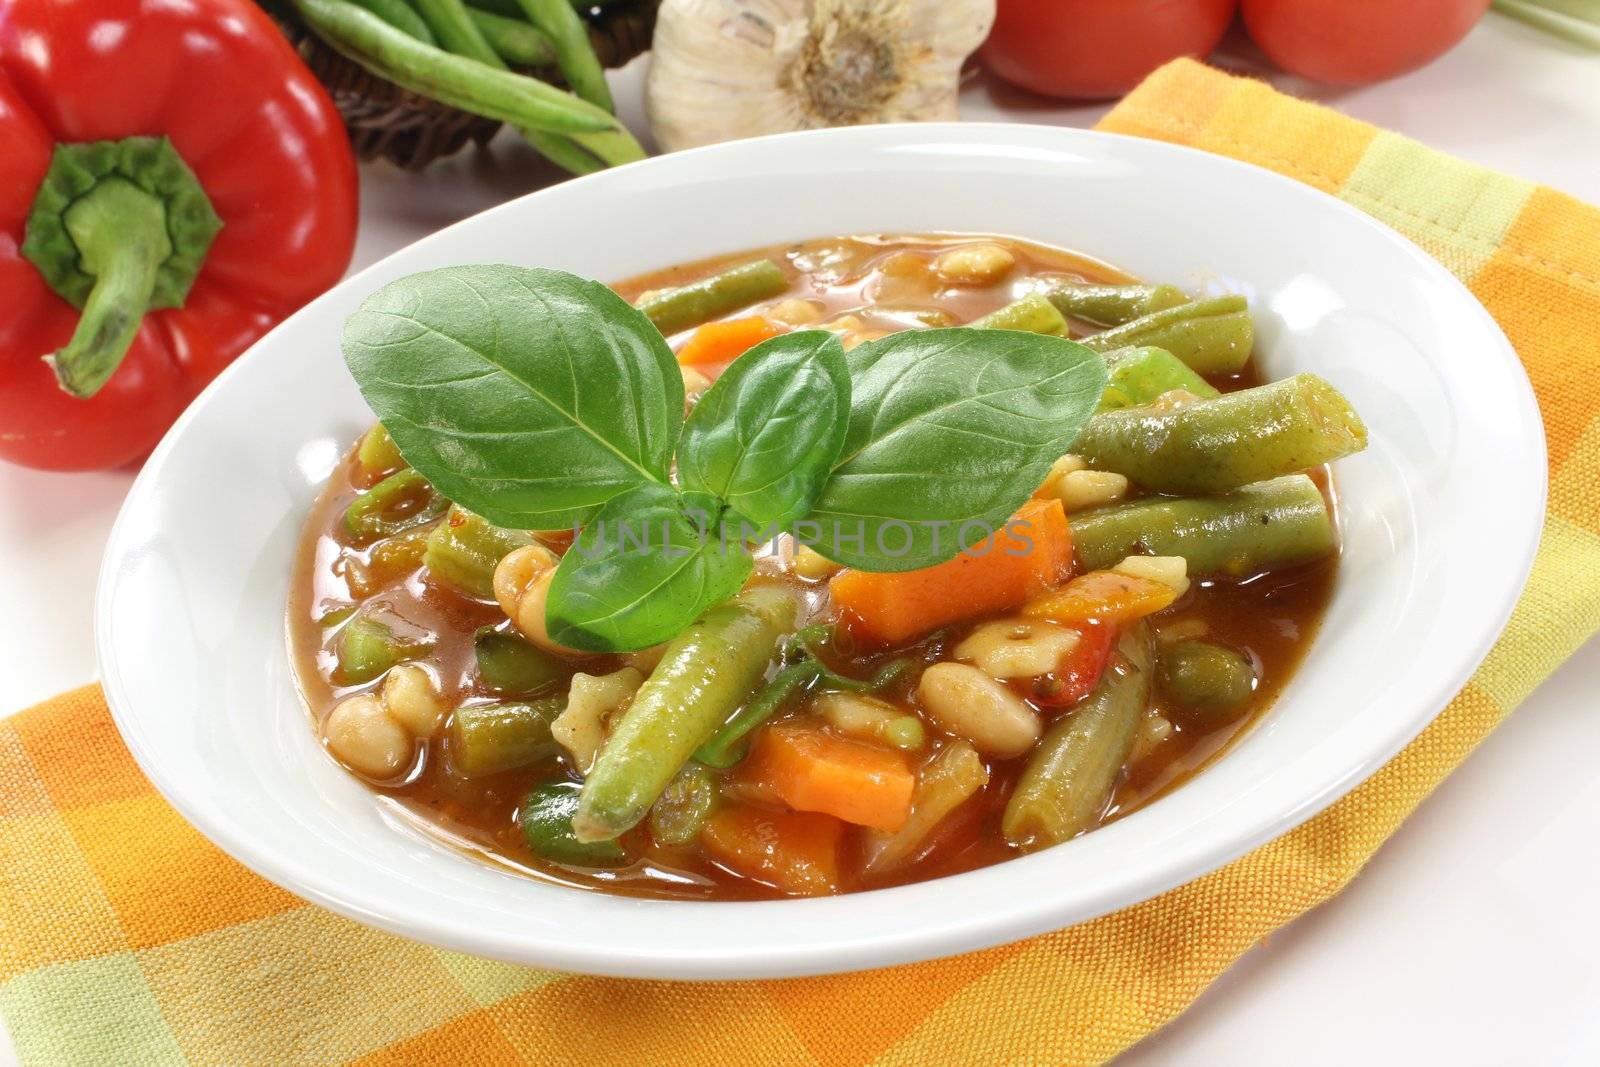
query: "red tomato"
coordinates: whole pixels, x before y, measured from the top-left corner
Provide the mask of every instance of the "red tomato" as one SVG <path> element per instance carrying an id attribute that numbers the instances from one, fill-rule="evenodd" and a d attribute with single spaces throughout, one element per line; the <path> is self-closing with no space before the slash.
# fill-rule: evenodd
<path id="1" fill-rule="evenodd" d="M 1162 63 L 1181 56 L 1203 57 L 1215 47 L 1232 19 L 1237 0 L 999 0 L 995 25 L 980 54 L 985 64 L 1001 78 L 1037 93 L 1059 97 L 1106 98 L 1123 95 Z"/>
<path id="2" fill-rule="evenodd" d="M 1316 81 L 1342 85 L 1360 85 L 1387 78 L 1420 67 L 1443 54 L 1463 38 L 1487 10 L 1489 0 L 1242 0 L 1241 11 L 1249 34 L 1273 62 L 1285 70 Z"/>
<path id="3" fill-rule="evenodd" d="M 1052 709 L 1066 708 L 1080 701 L 1095 689 L 1108 666 L 1119 633 L 1116 625 L 1091 621 L 1075 626 L 1081 638 L 1062 658 L 1054 673 L 1035 680 L 1034 691 L 1026 695 L 1039 706 Z"/>

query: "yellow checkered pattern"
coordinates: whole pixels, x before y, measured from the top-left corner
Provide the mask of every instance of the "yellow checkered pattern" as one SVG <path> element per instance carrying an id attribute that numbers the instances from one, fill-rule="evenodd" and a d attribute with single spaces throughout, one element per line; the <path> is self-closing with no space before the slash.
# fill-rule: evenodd
<path id="1" fill-rule="evenodd" d="M 118 740 L 97 689 L 78 690 L 0 723 L 0 1006 L 24 1064 L 413 1065 L 852 1065 L 1083 1064 L 1102 1062 L 1171 1019 L 1251 945 L 1343 887 L 1412 810 L 1533 687 L 1600 626 L 1600 252 L 1600 212 L 1549 190 L 1472 166 L 1259 85 L 1182 60 L 1159 71 L 1106 118 L 1103 128 L 1199 146 L 1275 169 L 1348 200 L 1419 242 L 1462 278 L 1495 315 L 1526 363 L 1547 423 L 1553 493 L 1533 577 L 1507 630 L 1469 685 L 1415 742 L 1362 786 L 1311 822 L 1214 873 L 1148 902 L 1056 934 L 947 961 L 871 973 L 790 981 L 701 985 L 597 979 L 529 970 L 424 947 L 335 917 L 263 882 L 213 849 L 154 794 Z"/>

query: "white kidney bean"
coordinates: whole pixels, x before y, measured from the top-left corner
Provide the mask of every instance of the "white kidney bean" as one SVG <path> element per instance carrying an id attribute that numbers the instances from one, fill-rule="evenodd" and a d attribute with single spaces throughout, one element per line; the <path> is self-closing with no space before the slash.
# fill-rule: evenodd
<path id="1" fill-rule="evenodd" d="M 1036 743 L 1041 733 L 1041 725 L 1037 716 L 1018 696 L 977 668 L 966 664 L 943 662 L 930 666 L 923 674 L 918 689 L 922 705 L 939 724 L 949 732 L 970 741 L 977 750 L 987 755 L 1003 758 L 1021 755 Z"/>

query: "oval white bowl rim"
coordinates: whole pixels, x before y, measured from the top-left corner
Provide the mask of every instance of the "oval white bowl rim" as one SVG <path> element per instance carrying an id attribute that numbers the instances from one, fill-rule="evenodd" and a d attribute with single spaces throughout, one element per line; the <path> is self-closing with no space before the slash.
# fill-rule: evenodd
<path id="1" fill-rule="evenodd" d="M 1521 386 L 1507 401 L 1511 420 L 1530 436 L 1519 443 L 1539 460 L 1537 477 L 1520 542 L 1512 547 L 1471 642 L 1466 642 L 1430 688 L 1427 712 L 1394 717 L 1388 733 L 1305 789 L 1293 805 L 1251 819 L 1249 830 L 1184 853 L 1163 875 L 1112 873 L 1094 894 L 1079 894 L 1069 905 L 1044 899 L 995 914 L 956 915 L 936 931 L 917 930 L 768 947 L 760 959 L 726 948 L 553 946 L 517 932 L 466 929 L 433 912 L 346 890 L 288 855 L 264 854 L 238 835 L 219 809 L 190 796 L 146 741 L 129 701 L 111 634 L 106 601 L 131 514 L 159 479 L 164 462 L 203 407 L 256 352 L 260 340 L 202 392 L 153 451 L 135 480 L 111 530 L 97 587 L 95 642 L 102 684 L 115 723 L 136 762 L 167 801 L 208 840 L 249 868 L 309 901 L 345 916 L 401 935 L 480 956 L 586 974 L 679 979 L 762 978 L 845 972 L 955 955 L 1055 930 L 1146 899 L 1209 872 L 1306 822 L 1371 775 L 1426 727 L 1466 683 L 1509 619 L 1534 562 L 1548 494 L 1544 429 L 1531 385 L 1497 323 L 1463 284 L 1413 242 L 1343 200 L 1262 167 L 1189 147 L 1106 132 L 1021 123 L 955 122 L 852 127 L 789 133 L 697 148 L 562 182 L 553 189 L 603 182 L 657 163 L 755 151 L 772 141 L 864 139 L 867 150 L 911 142 L 938 148 L 970 143 L 977 151 L 1042 137 L 1070 143 L 1124 142 L 1132 152 L 1202 158 L 1206 165 L 1234 169 L 1324 199 L 1351 224 L 1372 229 L 1403 248 L 1425 274 L 1456 290 L 1519 373 Z M 738 909 L 740 922 L 780 924 L 799 909 L 837 914 L 855 901 L 884 900 L 1003 868 L 988 868 L 935 881 L 820 899 L 719 903 L 638 899 L 639 906 L 666 909 Z M 362 283 L 396 257 L 445 239 L 459 227 L 481 224 L 551 190 L 540 189 L 441 229 L 358 271 L 284 321 L 311 314 L 335 291 Z M 1049 849 L 1005 864 L 1048 861 Z"/>

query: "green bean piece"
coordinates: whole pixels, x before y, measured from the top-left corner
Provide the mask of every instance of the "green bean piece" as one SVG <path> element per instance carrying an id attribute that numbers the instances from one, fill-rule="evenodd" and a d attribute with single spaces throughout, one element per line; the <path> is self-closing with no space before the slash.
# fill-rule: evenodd
<path id="1" fill-rule="evenodd" d="M 1064 336 L 1068 331 L 1068 325 L 1061 313 L 1051 301 L 1041 294 L 1032 293 L 968 323 L 971 328 L 1004 329 L 1041 334 Z"/>
<path id="2" fill-rule="evenodd" d="M 317 624 L 323 628 L 327 628 L 339 625 L 354 616 L 358 609 L 356 605 L 346 604 L 328 610 L 316 619 Z"/>
<path id="3" fill-rule="evenodd" d="M 555 754 L 556 744 L 551 735 L 551 723 L 563 710 L 564 700 L 556 696 L 528 702 L 510 702 L 458 707 L 453 714 L 447 743 L 450 766 L 461 775 L 473 777 L 496 773 L 530 764 Z"/>
<path id="4" fill-rule="evenodd" d="M 520 7 L 515 18 L 468 5 L 467 14 L 478 30 L 505 63 L 524 68 L 549 67 L 555 64 L 555 50 L 548 36 L 520 18 Z"/>
<path id="5" fill-rule="evenodd" d="M 1064 315 L 1106 327 L 1117 326 L 1156 312 L 1179 306 L 1191 302 L 1188 295 L 1171 285 L 1105 285 L 1064 283 L 1052 287 L 1046 294 L 1054 306 Z"/>
<path id="6" fill-rule="evenodd" d="M 1106 353 L 1105 357 L 1108 367 L 1108 383 L 1100 402 L 1099 411 L 1105 411 L 1150 404 L 1166 393 L 1181 389 L 1203 400 L 1221 395 L 1218 390 L 1171 353 L 1153 346 L 1139 346 Z"/>
<path id="7" fill-rule="evenodd" d="M 734 267 L 708 278 L 682 287 L 665 290 L 640 303 L 638 307 L 664 335 L 671 335 L 783 292 L 789 285 L 780 267 L 772 261 L 764 259 Z"/>
<path id="8" fill-rule="evenodd" d="M 1317 375 L 1301 374 L 1279 381 L 1166 410 L 1143 407 L 1104 412 L 1091 418 L 1073 446 L 1094 468 L 1123 474 L 1140 487 L 1162 492 L 1183 493 L 1218 492 L 1312 468 L 1364 449 L 1367 442 L 1367 430 L 1346 399 L 1331 385 Z"/>
<path id="9" fill-rule="evenodd" d="M 1141 623 L 1130 629 L 1118 643 L 1116 660 L 1097 686 L 1071 714 L 1061 717 L 1042 737 L 1016 783 L 1001 820 L 1002 833 L 1010 844 L 1029 850 L 1061 843 L 1096 825 L 1106 809 L 1114 787 L 1133 749 L 1148 703 L 1151 685 L 1152 650 L 1148 626 Z"/>
<path id="10" fill-rule="evenodd" d="M 469 15 L 462 0 L 411 0 L 443 48 L 457 55 L 472 59 L 496 69 L 506 70 L 506 64 L 494 50 Z"/>
<path id="11" fill-rule="evenodd" d="M 746 739 L 751 732 L 786 708 L 799 693 L 814 687 L 876 694 L 890 688 L 911 673 L 919 663 L 910 657 L 893 660 L 880 666 L 870 679 L 854 679 L 834 672 L 815 658 L 810 646 L 802 638 L 804 630 L 790 636 L 790 644 L 807 649 L 808 655 L 782 669 L 695 753 L 695 759 L 710 767 L 724 769 L 739 763 L 747 753 Z M 818 624 L 806 630 L 830 629 L 826 624 Z M 906 727 L 900 727 L 900 737 L 908 736 Z M 897 745 L 901 747 L 921 747 L 920 740 L 913 745 Z"/>
<path id="12" fill-rule="evenodd" d="M 401 469 L 408 466 L 391 437 L 381 423 L 375 423 L 361 439 L 357 447 L 356 458 L 361 467 L 371 475 L 383 474 Z"/>
<path id="13" fill-rule="evenodd" d="M 414 529 L 435 521 L 444 514 L 449 504 L 420 473 L 411 468 L 405 468 L 381 481 L 355 498 L 344 512 L 344 527 L 355 542 L 361 544 Z"/>
<path id="14" fill-rule="evenodd" d="M 527 641 L 517 634 L 486 625 L 475 632 L 474 649 L 478 679 L 485 686 L 503 695 L 521 697 L 531 696 L 555 686 L 567 677 L 568 669 L 561 659 Z"/>
<path id="15" fill-rule="evenodd" d="M 773 657 L 781 634 L 793 625 L 797 605 L 789 592 L 775 586 L 757 586 L 714 608 L 669 643 L 663 657 L 612 730 L 584 784 L 573 826 L 580 841 L 611 840 L 638 823 L 696 749 L 710 738 L 732 710 L 758 684 Z"/>
<path id="16" fill-rule="evenodd" d="M 344 0 L 292 0 L 295 10 L 324 42 L 371 72 L 412 91 L 458 108 L 522 128 L 566 135 L 608 165 L 614 165 L 643 158 L 644 150 L 613 115 L 545 82 L 506 71 L 432 47 L 392 27 L 382 19 Z"/>
<path id="17" fill-rule="evenodd" d="M 555 51 L 557 64 L 564 78 L 578 97 L 610 112 L 616 110 L 602 68 L 590 41 L 586 26 L 567 0 L 519 0 L 528 21 L 547 36 Z"/>
<path id="18" fill-rule="evenodd" d="M 529 849 L 537 855 L 557 863 L 590 867 L 613 866 L 626 861 L 626 853 L 614 840 L 582 842 L 574 834 L 572 821 L 579 802 L 579 786 L 574 782 L 556 781 L 538 786 L 527 795 L 518 811 L 518 821 Z"/>
<path id="19" fill-rule="evenodd" d="M 1081 338 L 1083 344 L 1102 352 L 1133 346 L 1155 346 L 1168 350 L 1201 375 L 1224 375 L 1237 373 L 1249 359 L 1253 344 L 1253 323 L 1243 296 L 1225 296 L 1193 302 L 1157 311 L 1100 333 Z"/>
<path id="20" fill-rule="evenodd" d="M 433 45 L 437 43 L 427 24 L 405 0 L 351 0 L 356 4 L 378 16 L 395 28 L 424 43 Z"/>
<path id="21" fill-rule="evenodd" d="M 1165 692 L 1179 707 L 1201 723 L 1210 726 L 1222 725 L 1236 718 L 1254 691 L 1257 679 L 1253 666 L 1244 655 L 1223 645 L 1201 640 L 1184 640 L 1162 647 L 1159 652 L 1162 679 Z"/>
<path id="22" fill-rule="evenodd" d="M 402 641 L 391 627 L 358 611 L 339 633 L 337 645 L 338 681 L 346 685 L 357 685 L 373 680 L 398 664 L 421 653 L 428 647 L 425 643 Z"/>
<path id="23" fill-rule="evenodd" d="M 682 846 L 691 844 L 698 838 L 701 828 L 717 802 L 718 792 L 713 775 L 704 765 L 691 761 L 672 780 L 650 810 L 648 824 L 653 838 L 659 845 Z"/>
<path id="24" fill-rule="evenodd" d="M 781 669 L 773 678 L 706 742 L 695 753 L 695 760 L 714 768 L 723 769 L 733 766 L 744 758 L 748 747 L 743 743 L 751 732 L 785 708 L 800 694 L 816 682 L 826 669 L 817 661 L 808 657 Z"/>
<path id="25" fill-rule="evenodd" d="M 1185 557 L 1191 575 L 1223 574 L 1242 577 L 1279 566 L 1324 557 L 1336 551 L 1336 533 L 1322 494 L 1308 476 L 1297 474 L 1245 487 L 1229 495 L 1198 498 L 1151 498 L 1110 505 L 1068 517 L 1079 563 L 1087 570 L 1107 568 L 1142 549 L 1152 555 Z"/>
<path id="26" fill-rule="evenodd" d="M 448 515 L 429 535 L 423 561 L 431 577 L 451 585 L 473 597 L 486 600 L 493 598 L 493 573 L 499 561 L 515 549 L 534 543 L 534 537 L 525 531 L 502 528 L 459 506 L 452 506 Z"/>

